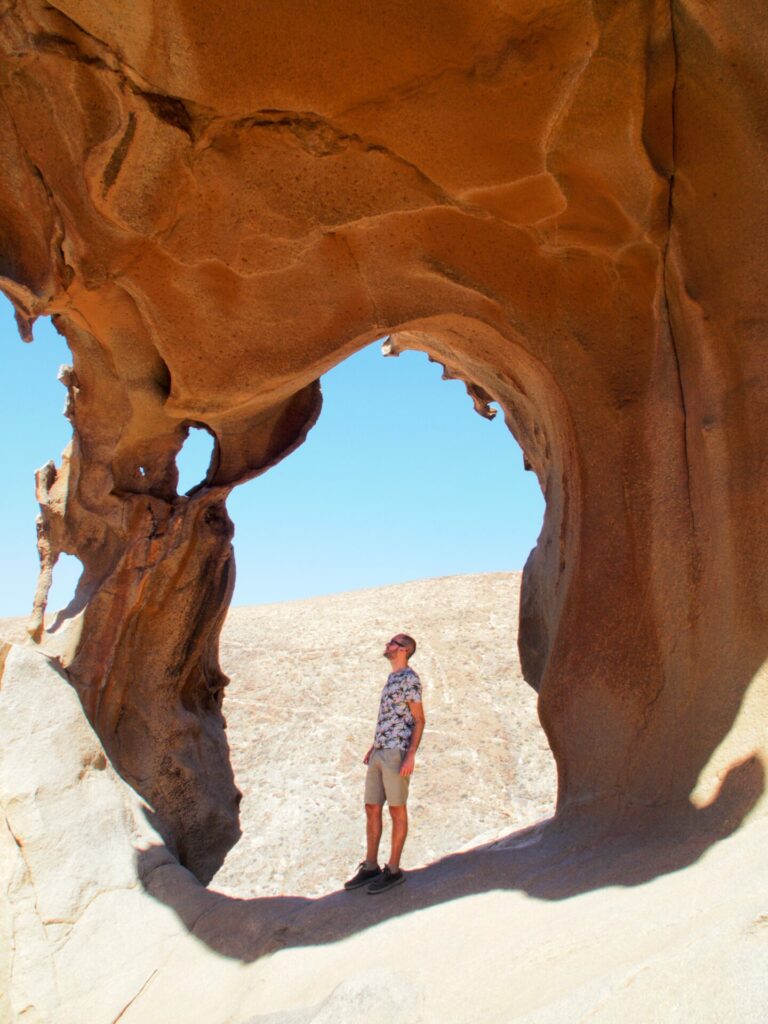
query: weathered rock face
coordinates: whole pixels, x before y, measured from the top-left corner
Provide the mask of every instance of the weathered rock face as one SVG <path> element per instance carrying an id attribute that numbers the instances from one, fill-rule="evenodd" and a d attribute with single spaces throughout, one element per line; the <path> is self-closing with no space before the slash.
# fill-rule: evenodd
<path id="1" fill-rule="evenodd" d="M 223 739 L 216 643 L 234 571 L 224 501 L 230 488 L 269 467 L 300 443 L 320 410 L 319 375 L 381 333 L 393 334 L 393 347 L 422 348 L 471 385 L 476 402 L 498 400 L 547 496 L 545 527 L 526 569 L 519 643 L 528 680 L 540 690 L 540 713 L 560 769 L 559 811 L 628 812 L 685 802 L 766 655 L 766 402 L 765 135 L 762 124 L 768 33 L 762 8 L 746 0 L 730 3 L 727 22 L 704 0 L 589 2 L 352 4 L 212 8 L 192 0 L 124 8 L 112 0 L 2 4 L 0 283 L 15 304 L 22 332 L 37 315 L 53 313 L 74 354 L 68 381 L 74 438 L 69 460 L 40 476 L 44 570 L 63 550 L 82 560 L 81 629 L 63 662 L 113 761 L 152 804 L 186 864 L 207 878 L 237 833 L 237 799 Z M 191 425 L 205 425 L 217 442 L 207 480 L 189 498 L 176 495 L 175 455 Z"/>

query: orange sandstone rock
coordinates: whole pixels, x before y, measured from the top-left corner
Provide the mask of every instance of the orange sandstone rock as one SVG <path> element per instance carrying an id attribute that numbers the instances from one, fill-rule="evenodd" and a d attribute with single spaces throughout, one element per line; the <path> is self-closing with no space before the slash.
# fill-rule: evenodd
<path id="1" fill-rule="evenodd" d="M 215 8 L 195 0 L 125 6 L 110 0 L 15 0 L 0 12 L 0 285 L 15 305 L 23 334 L 37 315 L 52 314 L 74 353 L 68 384 L 74 443 L 61 468 L 40 476 L 43 571 L 62 550 L 82 559 L 83 630 L 63 661 L 112 760 L 152 805 L 185 864 L 207 879 L 237 835 L 237 800 L 224 739 L 217 640 L 234 572 L 225 500 L 230 488 L 268 468 L 302 442 L 320 410 L 319 375 L 368 341 L 389 333 L 393 347 L 421 348 L 469 383 L 476 403 L 499 401 L 547 496 L 546 523 L 525 572 L 519 646 L 560 771 L 559 812 L 612 816 L 683 805 L 766 656 L 766 334 L 764 73 L 768 32 L 762 8 L 749 0 L 730 3 L 727 19 L 703 0 L 471 2 L 280 4 Z M 192 495 L 177 496 L 175 457 L 191 425 L 206 427 L 217 442 L 207 480 Z"/>

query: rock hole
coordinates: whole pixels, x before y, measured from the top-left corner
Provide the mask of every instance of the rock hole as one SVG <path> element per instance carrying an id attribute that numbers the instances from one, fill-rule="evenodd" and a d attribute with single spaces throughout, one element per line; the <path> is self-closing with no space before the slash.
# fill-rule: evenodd
<path id="1" fill-rule="evenodd" d="M 67 554 L 61 554 L 58 559 L 53 569 L 53 582 L 48 595 L 46 618 L 47 622 L 56 612 L 63 611 L 74 602 L 77 586 L 83 571 L 83 564 L 77 557 Z"/>
<path id="2" fill-rule="evenodd" d="M 48 318 L 41 318 L 34 324 L 34 339 L 31 344 L 20 341 L 12 304 L 0 294 L 0 342 L 3 352 L 4 388 L 0 422 L 4 437 L 10 439 L 3 449 L 3 527 L 0 548 L 3 570 L 3 586 L 0 590 L 0 616 L 25 616 L 29 611 L 39 570 L 36 546 L 35 521 L 39 511 L 35 495 L 34 471 L 57 457 L 70 441 L 72 432 L 70 423 L 62 414 L 66 399 L 65 391 L 57 378 L 60 366 L 72 362 L 69 349 Z M 67 574 L 78 570 L 63 570 L 59 574 L 64 602 L 75 585 L 66 581 Z"/>
<path id="3" fill-rule="evenodd" d="M 501 417 L 478 417 L 463 381 L 441 381 L 442 368 L 420 352 L 406 351 L 398 360 L 383 360 L 377 343 L 346 360 L 323 378 L 324 408 L 305 444 L 267 473 L 234 491 L 227 505 L 236 525 L 237 590 L 221 637 L 221 665 L 231 679 L 223 705 L 236 782 L 244 797 L 240 808 L 243 836 L 216 877 L 214 886 L 233 895 L 320 894 L 338 886 L 363 856 L 363 756 L 371 740 L 388 665 L 382 656 L 384 641 L 400 630 L 415 636 L 419 646 L 412 663 L 423 682 L 427 725 L 409 798 L 410 831 L 402 864 L 408 869 L 516 830 L 553 813 L 556 790 L 556 768 L 536 712 L 536 695 L 522 679 L 516 643 L 520 572 L 543 524 L 544 502 L 536 477 L 525 471 L 522 453 Z M 386 812 L 381 862 L 389 855 L 389 824 Z"/>
<path id="4" fill-rule="evenodd" d="M 205 486 L 215 450 L 215 439 L 207 427 L 196 425 L 190 425 L 187 437 L 181 449 L 175 458 L 179 476 L 177 490 L 181 494 L 189 494 Z M 140 467 L 140 471 L 144 476 L 146 472 L 144 467 Z"/>
<path id="5" fill-rule="evenodd" d="M 345 360 L 322 378 L 323 411 L 304 444 L 267 473 L 233 490 L 227 508 L 239 529 L 235 539 L 238 573 L 233 605 L 292 600 L 437 576 L 520 570 L 537 540 L 544 514 L 544 499 L 535 474 L 524 471 L 524 455 L 499 414 L 491 420 L 477 416 L 462 380 L 441 380 L 442 368 L 420 352 L 406 351 L 397 359 L 382 359 L 379 341 Z"/>

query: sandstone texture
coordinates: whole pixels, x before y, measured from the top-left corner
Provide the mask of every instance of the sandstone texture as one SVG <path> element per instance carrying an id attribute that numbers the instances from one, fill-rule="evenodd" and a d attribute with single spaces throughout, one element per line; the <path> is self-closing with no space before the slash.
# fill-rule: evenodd
<path id="1" fill-rule="evenodd" d="M 321 410 L 320 375 L 364 344 L 387 334 L 387 352 L 420 348 L 466 383 L 480 413 L 498 401 L 546 496 L 545 525 L 523 575 L 519 644 L 524 677 L 539 693 L 539 714 L 558 768 L 557 827 L 626 833 L 691 818 L 703 772 L 732 749 L 752 768 L 721 762 L 721 778 L 750 805 L 760 798 L 765 735 L 743 716 L 766 659 L 768 416 L 765 109 L 768 20 L 757 0 L 732 0 L 725 9 L 706 0 L 373 2 L 211 5 L 195 0 L 125 6 L 115 0 L 2 0 L 0 15 L 0 286 L 14 303 L 23 336 L 37 316 L 51 313 L 73 352 L 64 376 L 74 440 L 62 461 L 38 472 L 40 577 L 31 634 L 41 642 L 50 570 L 61 551 L 79 557 L 85 569 L 56 656 L 115 767 L 154 809 L 156 825 L 172 852 L 204 882 L 211 878 L 240 834 L 237 793 L 224 728 L 218 642 L 233 584 L 232 526 L 224 506 L 231 487 L 267 469 L 301 443 Z M 210 431 L 216 447 L 205 481 L 179 496 L 175 455 L 192 425 Z"/>
<path id="2" fill-rule="evenodd" d="M 287 885 L 280 896 L 260 894 L 244 870 L 248 900 L 203 887 L 170 853 L 152 824 L 153 813 L 114 771 L 72 688 L 53 661 L 33 648 L 3 644 L 0 688 L 0 1021 L 16 1024 L 321 1024 L 403 1021 L 409 1024 L 573 1024 L 660 1024 L 691 1019 L 707 1024 L 763 1024 L 768 1013 L 768 909 L 768 816 L 743 798 L 761 787 L 760 767 L 747 763 L 736 777 L 709 777 L 713 795 L 687 817 L 625 837 L 560 827 L 555 818 L 522 831 L 497 830 L 497 839 L 409 870 L 407 883 L 383 899 L 343 892 L 334 880 L 315 899 Z M 302 814 L 307 832 L 276 842 L 271 854 L 300 860 L 309 849 L 321 864 L 332 861 L 340 840 L 330 814 L 321 820 Z M 340 640 L 355 633 L 362 619 L 342 597 L 294 607 L 297 622 L 306 623 L 308 610 L 328 633 L 341 621 Z M 768 675 L 762 670 L 742 711 L 754 725 L 768 704 Z M 453 580 L 424 583 L 436 607 L 455 599 L 462 586 Z M 313 668 L 308 634 L 286 647 L 297 663 Z M 239 608 L 224 631 L 230 643 L 245 633 L 250 613 Z M 439 742 L 434 729 L 420 771 L 426 787 Z M 481 728 L 473 747 L 481 756 L 488 731 L 480 713 L 468 726 Z M 275 629 L 276 609 L 260 609 L 250 621 Z M 398 590 L 406 607 L 413 585 L 379 591 L 380 607 Z M 282 779 L 301 776 L 305 763 L 285 760 Z M 440 685 L 432 681 L 432 723 L 440 720 Z M 485 593 L 500 596 L 512 581 L 492 577 Z M 235 764 L 240 766 L 245 737 L 232 737 Z M 480 580 L 465 580 L 465 593 L 478 595 Z M 359 595 L 372 620 L 372 594 Z M 275 731 L 286 734 L 295 723 L 283 722 Z M 276 878 L 265 877 L 265 890 L 276 889 Z M 431 828 L 426 807 L 419 827 Z M 518 735 L 519 748 L 537 737 Z M 434 649 L 448 641 L 435 631 Z M 302 799 L 288 786 L 291 802 Z"/>
<path id="3" fill-rule="evenodd" d="M 3 815 L 0 848 L 0 1021 L 7 1022 L 97 1022 L 113 1020 L 146 978 L 146 957 L 160 957 L 163 939 L 173 936 L 173 929 L 145 898 L 136 870 L 137 849 L 159 843 L 135 794 L 116 775 L 85 719 L 75 693 L 51 661 L 29 649 L 3 644 L 0 695 L 0 799 Z"/>

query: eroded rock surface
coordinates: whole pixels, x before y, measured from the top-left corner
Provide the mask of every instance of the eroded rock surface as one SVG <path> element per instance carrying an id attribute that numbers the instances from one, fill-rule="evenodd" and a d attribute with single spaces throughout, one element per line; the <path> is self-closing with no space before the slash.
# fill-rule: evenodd
<path id="1" fill-rule="evenodd" d="M 481 410 L 485 395 L 499 402 L 548 498 L 544 529 L 524 573 L 520 642 L 525 677 L 540 691 L 540 714 L 559 767 L 559 815 L 631 820 L 684 806 L 704 766 L 732 724 L 766 653 L 766 304 L 765 79 L 768 39 L 764 10 L 753 0 L 733 0 L 726 15 L 705 0 L 467 2 L 400 5 L 385 2 L 211 7 L 193 0 L 125 8 L 115 0 L 17 0 L 0 6 L 0 285 L 15 305 L 23 334 L 37 315 L 53 313 L 73 352 L 73 367 L 66 375 L 74 434 L 68 458 L 40 474 L 42 574 L 62 550 L 81 559 L 80 624 L 61 660 L 115 765 L 156 808 L 164 835 L 200 878 L 209 878 L 238 834 L 237 803 L 222 726 L 217 640 L 232 583 L 231 531 L 223 503 L 232 486 L 268 468 L 300 443 L 320 410 L 319 375 L 368 341 L 388 333 L 396 346 L 424 349 L 466 382 Z M 209 429 L 217 444 L 207 478 L 194 494 L 178 496 L 174 458 L 191 424 Z"/>

